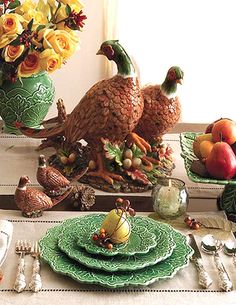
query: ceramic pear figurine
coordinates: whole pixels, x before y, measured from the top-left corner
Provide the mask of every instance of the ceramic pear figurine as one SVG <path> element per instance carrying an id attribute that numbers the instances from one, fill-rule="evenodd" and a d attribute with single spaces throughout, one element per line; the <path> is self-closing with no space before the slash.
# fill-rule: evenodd
<path id="1" fill-rule="evenodd" d="M 97 241 L 100 246 L 106 247 L 111 250 L 114 244 L 119 244 L 124 243 L 128 241 L 131 233 L 131 226 L 127 216 L 128 213 L 131 217 L 135 215 L 135 211 L 130 206 L 129 200 L 118 198 L 116 201 L 116 208 L 111 210 L 107 215 L 102 223 L 99 235 L 94 233 L 93 240 Z"/>

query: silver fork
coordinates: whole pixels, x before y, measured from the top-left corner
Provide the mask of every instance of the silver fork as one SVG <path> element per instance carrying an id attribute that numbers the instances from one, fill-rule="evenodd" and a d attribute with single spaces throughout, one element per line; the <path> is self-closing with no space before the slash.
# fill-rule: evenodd
<path id="1" fill-rule="evenodd" d="M 31 280 L 29 286 L 30 290 L 34 292 L 39 292 L 42 288 L 42 283 L 40 273 L 40 260 L 39 262 L 40 255 L 40 251 L 39 246 L 37 241 L 35 242 L 34 242 L 32 247 L 31 250 L 31 256 L 34 258 L 32 275 Z"/>
<path id="2" fill-rule="evenodd" d="M 22 292 L 25 288 L 26 287 L 26 283 L 24 271 L 25 267 L 25 260 L 24 262 L 25 255 L 30 253 L 31 245 L 32 244 L 28 241 L 18 240 L 16 243 L 15 249 L 15 253 L 20 255 L 18 263 L 16 278 L 13 289 L 18 292 Z"/>

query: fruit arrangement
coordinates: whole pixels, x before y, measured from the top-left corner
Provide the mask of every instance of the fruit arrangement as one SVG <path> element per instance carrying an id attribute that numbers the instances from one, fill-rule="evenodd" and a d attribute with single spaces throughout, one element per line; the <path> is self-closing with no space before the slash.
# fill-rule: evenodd
<path id="1" fill-rule="evenodd" d="M 205 133 L 196 136 L 195 140 L 193 142 L 193 151 L 197 159 L 192 162 L 191 169 L 193 172 L 203 177 L 209 177 L 217 179 L 223 179 L 228 180 L 234 178 L 236 175 L 236 122 L 230 119 L 226 118 L 222 118 L 207 126 Z"/>
<path id="2" fill-rule="evenodd" d="M 128 214 L 131 216 L 135 216 L 136 212 L 131 206 L 130 201 L 122 198 L 117 198 L 115 204 L 116 208 L 111 210 L 107 215 L 104 220 L 98 233 L 94 233 L 92 236 L 92 240 L 99 246 L 112 250 L 113 248 L 113 244 L 118 244 L 127 242 L 129 239 L 131 231 L 131 226 L 127 218 Z"/>

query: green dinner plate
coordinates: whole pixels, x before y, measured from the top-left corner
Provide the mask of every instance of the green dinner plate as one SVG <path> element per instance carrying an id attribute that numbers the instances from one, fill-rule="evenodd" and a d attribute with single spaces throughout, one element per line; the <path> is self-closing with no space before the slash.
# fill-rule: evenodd
<path id="1" fill-rule="evenodd" d="M 180 143 L 182 151 L 181 156 L 183 157 L 186 170 L 188 177 L 193 181 L 199 183 L 207 183 L 223 185 L 229 184 L 236 184 L 236 179 L 225 180 L 221 179 L 207 178 L 202 177 L 195 173 L 191 171 L 191 165 L 193 160 L 198 158 L 194 155 L 193 150 L 193 142 L 196 136 L 202 133 L 185 132 L 180 134 Z"/>
<path id="2" fill-rule="evenodd" d="M 78 219 L 77 225 L 79 228 L 79 233 L 77 236 L 77 240 L 78 246 L 83 248 L 89 253 L 94 254 L 98 254 L 106 256 L 112 256 L 120 254 L 120 255 L 131 256 L 135 254 L 141 254 L 148 253 L 149 250 L 155 247 L 157 243 L 155 234 L 150 231 L 146 227 L 141 225 L 140 219 L 135 217 L 129 217 L 129 221 L 131 225 L 131 233 L 129 239 L 126 243 L 118 244 L 114 244 L 112 250 L 99 246 L 92 240 L 93 233 L 98 232 L 106 215 L 104 214 L 92 214 Z M 61 234 L 62 241 L 63 243 L 64 238 L 63 234 Z"/>
<path id="3" fill-rule="evenodd" d="M 100 269 L 108 272 L 137 270 L 149 266 L 153 265 L 165 259 L 171 255 L 175 246 L 172 234 L 173 231 L 170 226 L 156 222 L 150 222 L 147 217 L 135 216 L 130 219 L 132 227 L 145 227 L 151 233 L 155 234 L 156 242 L 157 246 L 146 254 L 136 254 L 132 256 L 124 256 L 118 255 L 111 257 L 107 257 L 100 255 L 93 255 L 87 252 L 85 249 L 78 247 L 77 242 L 78 235 L 82 232 L 79 224 L 83 220 L 79 217 L 75 222 L 72 218 L 71 225 L 68 221 L 68 225 L 63 228 L 59 238 L 58 245 L 60 249 L 73 259 L 88 267 L 96 269 Z M 99 220 L 98 227 L 104 218 L 104 213 L 96 218 Z"/>
<path id="4" fill-rule="evenodd" d="M 176 273 L 179 270 L 189 264 L 189 260 L 193 252 L 190 246 L 188 245 L 186 236 L 174 230 L 172 232 L 173 238 L 176 245 L 171 256 L 165 260 L 155 265 L 143 268 L 139 270 L 128 272 L 108 273 L 104 271 L 93 270 L 73 260 L 60 250 L 58 246 L 58 238 L 63 228 L 72 222 L 71 218 L 58 226 L 49 229 L 44 237 L 40 240 L 41 256 L 51 267 L 55 272 L 66 275 L 81 283 L 92 284 L 96 284 L 110 288 L 116 288 L 130 285 L 135 286 L 146 286 L 160 279 L 172 278 Z M 151 223 L 156 221 L 149 219 Z"/>

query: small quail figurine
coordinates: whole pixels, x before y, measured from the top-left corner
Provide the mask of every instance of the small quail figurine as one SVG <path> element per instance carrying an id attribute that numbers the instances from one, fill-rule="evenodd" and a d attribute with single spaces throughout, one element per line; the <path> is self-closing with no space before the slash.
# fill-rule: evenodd
<path id="1" fill-rule="evenodd" d="M 65 192 L 65 188 L 68 188 L 70 184 L 70 181 L 65 177 L 56 169 L 50 166 L 46 166 L 46 159 L 44 155 L 40 155 L 38 160 L 39 160 L 38 168 L 37 173 L 37 180 L 40 185 L 44 188 L 46 193 L 51 197 L 52 196 L 57 196 L 62 194 Z"/>
<path id="2" fill-rule="evenodd" d="M 27 188 L 27 184 L 31 182 L 28 176 L 22 176 L 19 181 L 18 185 L 15 192 L 15 197 L 14 195 L 15 202 L 18 207 L 22 212 L 23 216 L 28 217 L 38 217 L 42 215 L 42 211 L 48 209 L 52 208 L 52 207 L 60 202 L 64 199 L 70 194 L 71 190 L 71 188 L 68 189 L 63 195 L 53 198 L 48 197 L 45 193 L 38 189 L 32 188 Z"/>

